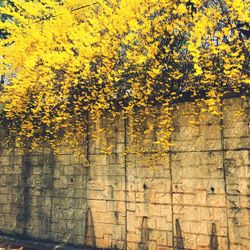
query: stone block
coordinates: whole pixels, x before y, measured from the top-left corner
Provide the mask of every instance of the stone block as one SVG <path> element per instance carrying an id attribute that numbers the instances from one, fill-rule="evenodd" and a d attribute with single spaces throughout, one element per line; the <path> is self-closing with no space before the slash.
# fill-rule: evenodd
<path id="1" fill-rule="evenodd" d="M 125 199 L 125 191 L 113 191 L 113 197 L 111 197 L 115 200 L 120 201 L 124 201 Z"/>
<path id="2" fill-rule="evenodd" d="M 128 227 L 127 228 L 128 232 L 136 232 L 136 229 L 140 227 L 141 222 L 141 218 L 138 218 L 136 217 L 134 212 L 132 212 L 128 211 L 127 214 Z"/>
<path id="3" fill-rule="evenodd" d="M 123 226 L 119 225 L 112 225 L 112 239 L 115 240 L 122 240 L 122 230 Z"/>
<path id="4" fill-rule="evenodd" d="M 134 242 L 128 242 L 127 245 L 128 250 L 135 250 L 139 248 L 137 247 L 138 245 L 138 243 Z"/>
<path id="5" fill-rule="evenodd" d="M 200 132 L 200 126 L 186 126 L 184 127 L 178 127 L 178 130 L 173 132 L 173 140 L 176 141 L 189 141 L 198 136 L 201 135 Z"/>
<path id="6" fill-rule="evenodd" d="M 107 208 L 107 211 L 118 211 L 118 202 L 116 201 L 107 201 L 106 203 L 107 207 L 106 205 Z"/>
<path id="7" fill-rule="evenodd" d="M 135 195 L 135 202 L 138 203 L 148 203 L 151 197 L 152 197 L 152 193 L 144 192 L 136 192 Z"/>
<path id="8" fill-rule="evenodd" d="M 5 187 L 7 183 L 7 176 L 5 175 L 0 175 L 0 187 Z"/>
<path id="9" fill-rule="evenodd" d="M 127 210 L 125 210 L 126 208 L 126 206 L 125 201 L 117 201 L 118 208 L 118 212 L 119 211 L 123 213 Z M 128 201 L 127 204 L 129 204 Z"/>
<path id="10" fill-rule="evenodd" d="M 53 185 L 55 189 L 66 188 L 68 184 L 68 180 L 67 176 L 60 176 L 60 179 L 57 179 L 53 181 Z"/>
<path id="11" fill-rule="evenodd" d="M 148 212 L 150 216 L 157 216 L 162 213 L 161 212 L 162 205 L 158 204 L 149 204 L 148 207 Z"/>
<path id="12" fill-rule="evenodd" d="M 211 207 L 224 207 L 226 203 L 226 199 L 225 195 L 221 194 L 209 194 L 207 197 L 207 205 Z"/>
<path id="13" fill-rule="evenodd" d="M 92 206 L 90 207 L 92 207 L 94 211 L 99 212 L 106 212 L 107 210 L 107 201 L 105 200 L 93 200 L 92 202 Z"/>
<path id="14" fill-rule="evenodd" d="M 165 217 L 156 217 L 156 228 L 159 230 L 165 230 L 163 231 L 171 230 L 172 228 L 172 224 L 173 223 L 169 222 L 169 219 Z M 162 245 L 161 242 L 160 244 Z"/>
<path id="15" fill-rule="evenodd" d="M 7 204 L 8 202 L 8 195 L 6 194 L 0 194 L 0 204 Z"/>
<path id="16" fill-rule="evenodd" d="M 83 160 L 83 162 L 76 164 L 74 164 L 74 167 L 75 175 L 82 175 L 80 176 L 84 175 L 85 177 L 87 170 L 87 168 L 84 164 L 85 160 Z"/>
<path id="17" fill-rule="evenodd" d="M 249 137 L 242 137 L 238 138 L 238 137 L 236 138 L 225 138 L 224 141 L 225 145 L 225 149 L 230 150 L 236 150 L 242 148 L 250 148 L 250 142 Z"/>
<path id="18" fill-rule="evenodd" d="M 104 234 L 104 236 L 102 246 L 104 248 L 111 248 L 112 244 L 112 235 L 108 234 Z"/>
<path id="19" fill-rule="evenodd" d="M 171 204 L 171 194 L 169 193 L 155 193 L 155 202 L 161 204 Z"/>
<path id="20" fill-rule="evenodd" d="M 63 154 L 65 155 L 60 155 L 58 156 L 59 164 L 63 166 L 69 166 L 71 163 L 71 155 L 69 154 Z"/>
<path id="21" fill-rule="evenodd" d="M 64 171 L 64 175 L 74 175 L 75 171 L 74 170 L 74 165 L 67 165 L 69 166 L 65 166 L 63 167 Z"/>
<path id="22" fill-rule="evenodd" d="M 209 249 L 209 240 L 210 240 L 208 235 L 197 235 L 196 242 L 197 246 L 197 250 L 200 249 L 198 250 L 205 249 L 203 250 L 208 249 Z"/>
<path id="23" fill-rule="evenodd" d="M 153 241 L 149 241 L 148 245 L 148 249 L 150 250 L 154 250 L 157 249 L 157 242 Z"/>
<path id="24" fill-rule="evenodd" d="M 135 232 L 128 232 L 127 237 L 128 242 L 140 242 L 140 234 L 139 234 Z"/>
<path id="25" fill-rule="evenodd" d="M 202 137 L 194 137 L 191 142 L 190 140 L 176 141 L 173 142 L 173 145 L 171 150 L 175 152 L 186 152 L 191 151 L 210 150 L 220 150 L 222 149 L 221 140 L 206 140 Z"/>
<path id="26" fill-rule="evenodd" d="M 10 164 L 10 159 L 9 155 L 0 155 L 0 165 L 3 166 L 9 166 Z"/>
<path id="27" fill-rule="evenodd" d="M 152 241 L 156 241 L 157 243 L 157 245 L 165 245 L 166 247 L 167 243 L 167 233 L 165 231 L 155 230 L 151 230 L 149 236 L 149 240 Z"/>
<path id="28" fill-rule="evenodd" d="M 106 155 L 102 154 L 96 154 L 94 155 L 90 155 L 89 158 L 90 162 L 96 166 L 105 166 L 107 163 L 107 159 Z"/>
<path id="29" fill-rule="evenodd" d="M 249 136 L 249 130 L 248 126 L 244 123 L 237 123 L 236 122 L 235 127 L 231 128 L 227 128 L 223 129 L 223 132 L 224 138 L 232 138 L 245 137 Z"/>
<path id="30" fill-rule="evenodd" d="M 164 205 L 164 204 L 160 206 L 160 216 L 165 218 L 168 222 L 171 222 L 172 220 L 172 206 L 170 205 Z"/>
<path id="31" fill-rule="evenodd" d="M 98 224 L 99 222 L 101 223 L 112 224 L 114 221 L 114 216 L 112 212 L 97 212 L 93 210 L 93 216 L 94 222 L 95 220 Z"/>
<path id="32" fill-rule="evenodd" d="M 197 249 L 197 235 L 195 234 L 185 233 L 184 235 L 185 243 L 185 247 L 187 247 L 187 249 Z"/>
<path id="33" fill-rule="evenodd" d="M 135 206 L 135 215 L 137 216 L 141 216 L 141 217 L 149 215 L 148 214 L 148 204 L 146 203 L 136 203 Z"/>

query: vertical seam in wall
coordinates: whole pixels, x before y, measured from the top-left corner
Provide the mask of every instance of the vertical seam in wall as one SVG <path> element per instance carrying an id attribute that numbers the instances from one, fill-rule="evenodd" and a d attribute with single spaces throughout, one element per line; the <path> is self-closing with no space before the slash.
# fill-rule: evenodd
<path id="1" fill-rule="evenodd" d="M 223 103 L 223 99 L 220 104 L 221 104 L 220 112 L 221 112 L 220 124 L 221 130 L 221 147 L 222 151 L 223 169 L 224 187 L 226 201 L 225 199 L 226 212 L 227 228 L 227 239 L 228 245 L 227 249 L 230 250 L 230 244 L 229 233 L 228 210 L 229 209 L 228 204 L 228 200 L 227 195 L 228 197 L 227 188 L 227 172 L 225 162 L 225 151 L 224 134 L 224 114 Z"/>
<path id="2" fill-rule="evenodd" d="M 86 152 L 86 162 L 87 164 L 85 176 L 85 190 L 83 190 L 83 191 L 85 195 L 86 196 L 81 199 L 85 200 L 86 204 L 85 213 L 85 219 L 84 217 L 85 222 L 83 230 L 83 245 L 85 245 L 87 232 L 88 210 L 89 212 L 88 199 L 88 181 L 90 166 L 90 158 L 89 160 L 90 152 L 90 137 L 89 135 L 90 131 L 90 127 L 89 123 L 90 121 L 89 117 L 89 113 L 87 113 L 87 117 L 86 132 L 86 142 L 85 146 Z"/>
<path id="3" fill-rule="evenodd" d="M 90 164 L 90 158 L 89 160 L 90 152 L 90 138 L 89 134 L 90 134 L 89 115 L 87 115 L 87 120 L 86 135 L 86 153 L 87 169 L 86 176 L 88 176 Z M 87 185 L 87 182 L 86 183 Z"/>
<path id="4" fill-rule="evenodd" d="M 171 205 L 171 209 L 172 225 L 172 249 L 175 249 L 174 238 L 174 228 L 175 224 L 174 219 L 173 202 L 173 183 L 172 170 L 171 157 L 172 153 L 171 155 L 171 149 L 169 152 L 169 162 L 170 178 L 170 189 Z"/>
<path id="5" fill-rule="evenodd" d="M 52 211 L 53 205 L 52 206 L 53 198 L 53 185 L 54 181 L 53 183 L 54 171 L 55 157 L 53 153 L 52 151 L 52 153 L 53 161 L 51 165 L 52 165 L 51 168 L 52 168 L 51 171 L 51 176 L 52 174 L 51 179 L 52 177 L 51 182 L 51 196 L 50 199 L 51 197 L 50 201 L 51 201 L 50 207 L 51 205 L 50 210 L 50 221 L 51 219 L 50 224 L 50 239 L 52 239 L 52 227 L 51 229 L 52 223 L 52 213 L 53 215 Z"/>
<path id="6" fill-rule="evenodd" d="M 125 250 L 127 250 L 127 242 L 128 236 L 127 238 L 128 222 L 128 218 L 127 213 L 128 209 L 127 205 L 128 199 L 127 200 L 128 192 L 128 171 L 127 166 L 128 168 L 127 161 L 127 129 L 128 121 L 126 117 L 124 120 L 124 153 L 125 158 L 124 156 L 125 173 Z"/>

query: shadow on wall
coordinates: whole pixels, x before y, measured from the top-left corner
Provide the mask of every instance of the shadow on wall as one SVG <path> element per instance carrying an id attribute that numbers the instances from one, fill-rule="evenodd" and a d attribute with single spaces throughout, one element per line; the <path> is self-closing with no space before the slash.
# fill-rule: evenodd
<path id="1" fill-rule="evenodd" d="M 141 250 L 148 250 L 149 248 L 149 240 L 150 230 L 148 227 L 148 217 L 144 216 L 142 220 L 141 229 L 141 237 L 140 242 L 138 248 Z M 174 237 L 174 249 L 177 250 L 185 250 L 185 241 L 183 235 L 182 237 L 182 232 L 180 223 L 179 219 L 176 219 L 175 222 L 175 229 L 176 233 Z M 212 226 L 210 240 L 209 249 L 212 250 L 218 250 L 218 241 L 216 231 L 216 224 L 212 222 Z"/>
<path id="2" fill-rule="evenodd" d="M 90 208 L 88 208 L 85 227 L 85 236 L 84 245 L 88 247 L 92 247 L 95 248 L 96 246 L 95 233 L 94 228 L 94 224 L 93 219 L 92 212 Z"/>
<path id="3" fill-rule="evenodd" d="M 22 233 L 25 237 L 27 234 L 27 226 L 30 214 L 30 206 L 31 202 L 30 200 L 29 189 L 28 178 L 29 178 L 31 174 L 31 170 L 32 166 L 30 161 L 29 156 L 22 156 L 22 163 L 21 182 L 20 184 L 22 188 L 20 210 L 17 216 L 17 229 L 22 230 Z"/>

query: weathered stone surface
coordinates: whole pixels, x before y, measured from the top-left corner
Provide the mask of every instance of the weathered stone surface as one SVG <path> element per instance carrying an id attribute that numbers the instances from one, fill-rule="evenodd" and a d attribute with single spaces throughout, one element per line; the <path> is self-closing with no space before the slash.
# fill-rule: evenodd
<path id="1" fill-rule="evenodd" d="M 89 143 L 85 142 L 86 155 L 82 157 L 74 156 L 73 150 L 64 145 L 57 157 L 53 156 L 50 148 L 44 147 L 25 157 L 1 144 L 0 157 L 0 230 L 6 233 L 17 233 L 32 237 L 82 245 L 89 245 L 104 248 L 161 250 L 176 249 L 248 249 L 250 244 L 249 181 L 250 138 L 249 131 L 249 101 L 235 98 L 223 100 L 223 118 L 206 113 L 200 113 L 199 108 L 192 103 L 176 104 L 174 111 L 174 124 L 175 130 L 172 135 L 173 145 L 168 153 L 160 157 L 150 151 L 158 147 L 152 145 L 153 136 L 149 134 L 145 148 L 149 153 L 141 155 L 125 154 L 125 150 L 131 139 L 129 135 L 125 135 L 125 124 L 123 119 L 119 119 L 113 124 L 104 120 L 100 126 L 108 126 L 110 132 L 94 140 L 95 126 L 90 126 Z M 114 145 L 109 155 L 103 154 L 103 148 L 107 142 Z"/>

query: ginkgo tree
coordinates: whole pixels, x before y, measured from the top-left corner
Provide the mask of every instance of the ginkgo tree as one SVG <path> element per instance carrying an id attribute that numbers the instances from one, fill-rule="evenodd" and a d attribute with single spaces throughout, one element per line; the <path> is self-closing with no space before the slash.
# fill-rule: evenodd
<path id="1" fill-rule="evenodd" d="M 250 82 L 249 75 L 250 48 L 249 43 L 250 1 L 229 0 L 82 0 L 13 0 L 1 2 L 0 14 L 10 17 L 1 19 L 0 30 L 7 35 L 0 40 L 0 72 L 9 82 L 2 86 L 0 101 L 2 109 L 1 120 L 7 127 L 10 137 L 15 139 L 15 144 L 21 148 L 28 147 L 33 148 L 46 141 L 55 149 L 64 141 L 77 145 L 91 122 L 97 124 L 101 117 L 107 115 L 114 119 L 118 115 L 130 119 L 130 127 L 146 134 L 155 129 L 158 134 L 155 143 L 161 143 L 168 147 L 172 128 L 171 115 L 172 103 L 182 98 L 198 96 L 206 102 L 209 111 L 216 114 L 216 106 L 224 95 L 232 92 L 247 94 Z M 147 122 L 154 120 L 153 125 Z"/>

